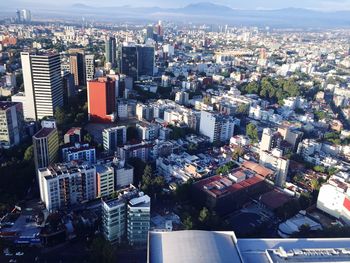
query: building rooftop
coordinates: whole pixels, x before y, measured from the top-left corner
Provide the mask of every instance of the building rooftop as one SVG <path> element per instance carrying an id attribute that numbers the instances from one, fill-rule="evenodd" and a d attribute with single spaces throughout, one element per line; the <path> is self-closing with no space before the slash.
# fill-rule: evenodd
<path id="1" fill-rule="evenodd" d="M 0 110 L 5 110 L 9 109 L 9 108 L 14 106 L 18 104 L 20 102 L 12 102 L 4 101 L 0 101 Z"/>
<path id="2" fill-rule="evenodd" d="M 54 131 L 57 129 L 54 128 L 43 128 L 37 132 L 33 137 L 38 138 L 42 138 L 46 137 Z"/>
<path id="3" fill-rule="evenodd" d="M 226 177 L 220 175 L 216 175 L 202 180 L 197 182 L 194 186 L 201 190 L 206 192 L 216 198 L 223 196 L 227 194 L 231 194 L 235 192 L 251 186 L 261 182 L 265 179 L 259 176 L 255 176 L 245 180 L 239 183 L 235 183 Z"/>
<path id="4" fill-rule="evenodd" d="M 240 256 L 236 244 L 237 240 L 233 232 L 215 232 L 193 230 L 193 231 L 156 232 L 149 232 L 148 259 L 148 263 L 175 263 L 179 262 L 184 263 L 193 263 L 197 262 L 204 263 L 216 263 L 243 262 Z"/>

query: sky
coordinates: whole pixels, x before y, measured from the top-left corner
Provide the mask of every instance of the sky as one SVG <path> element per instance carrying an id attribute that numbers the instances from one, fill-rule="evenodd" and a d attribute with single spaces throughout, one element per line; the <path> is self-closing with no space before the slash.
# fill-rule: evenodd
<path id="1" fill-rule="evenodd" d="M 0 9 L 2 5 L 7 7 L 11 6 L 23 7 L 51 6 L 54 7 L 58 6 L 62 7 L 63 5 L 68 6 L 77 3 L 93 6 L 120 6 L 127 5 L 140 7 L 147 6 L 157 6 L 166 8 L 173 7 L 183 7 L 191 3 L 208 2 L 225 5 L 237 9 L 276 9 L 292 7 L 314 9 L 325 11 L 346 10 L 350 10 L 350 0 L 275 0 L 248 0 L 244 1 L 240 0 L 189 0 L 130 0 L 127 1 L 123 0 L 103 0 L 99 1 L 93 0 L 38 0 L 11 0 L 13 1 L 0 0 Z"/>

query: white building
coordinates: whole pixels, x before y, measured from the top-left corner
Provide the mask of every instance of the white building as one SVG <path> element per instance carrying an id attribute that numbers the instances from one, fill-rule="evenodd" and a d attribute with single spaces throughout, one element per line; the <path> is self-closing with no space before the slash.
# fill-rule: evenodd
<path id="1" fill-rule="evenodd" d="M 136 126 L 137 132 L 138 130 L 139 139 L 143 140 L 150 141 L 154 140 L 158 138 L 159 129 L 159 125 L 155 124 L 149 124 L 141 123 L 137 123 Z"/>
<path id="2" fill-rule="evenodd" d="M 81 202 L 92 200 L 96 198 L 96 171 L 95 167 L 86 164 L 80 165 L 67 163 L 65 164 L 57 164 L 44 168 L 39 169 L 38 173 L 40 192 L 41 199 L 44 203 L 48 211 L 55 211 L 64 208 L 68 208 L 73 205 L 83 203 Z"/>
<path id="3" fill-rule="evenodd" d="M 74 160 L 85 161 L 91 164 L 95 163 L 96 159 L 96 151 L 94 147 L 92 147 L 88 144 L 81 144 L 77 143 L 73 146 L 63 147 L 62 150 L 62 158 L 63 162 L 69 162 Z"/>
<path id="4" fill-rule="evenodd" d="M 317 201 L 317 208 L 334 217 L 341 220 L 346 223 L 350 225 L 350 185 L 342 180 L 336 179 L 331 178 L 327 183 L 322 185 L 320 189 Z"/>
<path id="5" fill-rule="evenodd" d="M 125 144 L 127 139 L 127 130 L 126 126 L 117 126 L 119 127 L 108 128 L 103 130 L 102 134 L 103 138 L 103 146 L 106 151 L 114 151 L 118 148 L 117 147 Z"/>
<path id="6" fill-rule="evenodd" d="M 55 108 L 63 106 L 63 94 L 60 61 L 60 54 L 38 55 L 32 55 L 26 52 L 21 52 L 21 59 L 23 72 L 24 88 L 24 99 L 23 96 L 12 96 L 15 102 L 18 97 L 22 103 L 23 102 L 24 113 L 26 118 L 38 120 L 46 116 L 54 116 Z"/>
<path id="7" fill-rule="evenodd" d="M 86 84 L 89 81 L 94 79 L 95 70 L 94 61 L 94 55 L 90 54 L 91 55 L 85 55 L 85 67 L 86 73 L 85 71 L 86 79 Z"/>
<path id="8" fill-rule="evenodd" d="M 233 136 L 235 123 L 235 119 L 231 116 L 224 115 L 205 111 L 201 111 L 200 124 L 200 133 L 210 138 L 210 142 L 224 142 L 229 140 Z"/>
<path id="9" fill-rule="evenodd" d="M 270 152 L 266 151 L 261 151 L 260 154 L 260 158 L 259 163 L 262 165 L 275 171 L 275 184 L 278 186 L 283 187 L 284 183 L 286 182 L 286 178 L 288 173 L 289 165 L 289 159 L 287 159 L 282 156 L 282 150 L 275 148 Z"/>
<path id="10" fill-rule="evenodd" d="M 22 104 L 20 103 L 0 101 L 0 148 L 3 147 L 8 148 L 15 145 L 18 145 L 21 141 L 24 135 L 24 124 L 23 111 Z"/>

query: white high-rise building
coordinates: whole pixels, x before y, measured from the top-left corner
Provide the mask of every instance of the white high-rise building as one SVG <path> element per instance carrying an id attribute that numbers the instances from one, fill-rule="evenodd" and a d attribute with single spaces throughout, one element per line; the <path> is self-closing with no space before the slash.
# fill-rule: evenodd
<path id="1" fill-rule="evenodd" d="M 205 111 L 201 111 L 200 126 L 200 133 L 210 138 L 210 142 L 222 142 L 230 140 L 234 133 L 234 129 L 235 121 L 233 117 L 231 116 L 216 113 Z"/>
<path id="2" fill-rule="evenodd" d="M 126 126 L 117 126 L 119 127 L 115 127 L 104 129 L 102 133 L 103 137 L 103 146 L 106 151 L 115 151 L 117 148 L 117 146 L 121 146 L 125 144 L 127 139 L 126 134 L 126 130 L 127 132 Z"/>
<path id="3" fill-rule="evenodd" d="M 32 55 L 26 52 L 22 52 L 21 55 L 22 68 L 23 72 L 24 90 L 24 100 L 22 96 L 18 96 L 23 104 L 25 118 L 37 120 L 41 119 L 46 116 L 53 116 L 56 108 L 63 106 L 63 93 L 61 73 L 60 62 L 60 54 L 36 55 Z M 11 98 L 16 102 L 16 95 Z"/>
<path id="4" fill-rule="evenodd" d="M 89 81 L 94 79 L 95 70 L 94 61 L 94 55 L 90 54 L 89 55 L 85 55 L 85 64 L 86 74 L 85 72 L 86 78 L 86 84 Z"/>
<path id="5" fill-rule="evenodd" d="M 272 130 L 270 128 L 266 128 L 262 130 L 264 131 L 263 132 L 260 144 L 260 150 L 263 151 L 270 151 L 271 149 L 273 134 Z"/>
<path id="6" fill-rule="evenodd" d="M 85 164 L 80 165 L 72 163 L 67 163 L 65 164 L 57 164 L 44 168 L 38 170 L 40 193 L 41 199 L 45 204 L 47 210 L 51 212 L 63 208 L 67 208 L 73 205 L 83 203 L 81 202 L 92 200 L 96 198 L 96 167 Z"/>

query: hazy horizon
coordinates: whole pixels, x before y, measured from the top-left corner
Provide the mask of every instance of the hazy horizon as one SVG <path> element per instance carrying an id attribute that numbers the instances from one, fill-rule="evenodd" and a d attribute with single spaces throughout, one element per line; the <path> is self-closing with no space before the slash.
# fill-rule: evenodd
<path id="1" fill-rule="evenodd" d="M 77 0 L 73 1 L 69 0 L 61 0 L 58 2 L 55 1 L 50 3 L 46 0 L 14 0 L 12 1 L 0 3 L 0 7 L 15 8 L 27 8 L 50 7 L 54 8 L 61 7 L 67 7 L 76 4 L 83 4 L 96 7 L 111 6 L 124 6 L 126 5 L 134 7 L 153 7 L 155 6 L 165 8 L 176 8 L 183 7 L 189 4 L 204 2 L 208 2 L 228 6 L 235 9 L 249 9 L 253 10 L 264 9 L 298 8 L 302 8 L 326 11 L 331 11 L 350 10 L 350 0 L 293 0 L 289 1 L 271 0 L 252 0 L 248 1 L 234 0 L 215 0 L 211 1 L 191 0 L 177 0 L 176 2 L 168 0 L 129 0 L 127 4 L 123 1 L 103 0 L 105 1 L 97 2 L 94 0 Z"/>

